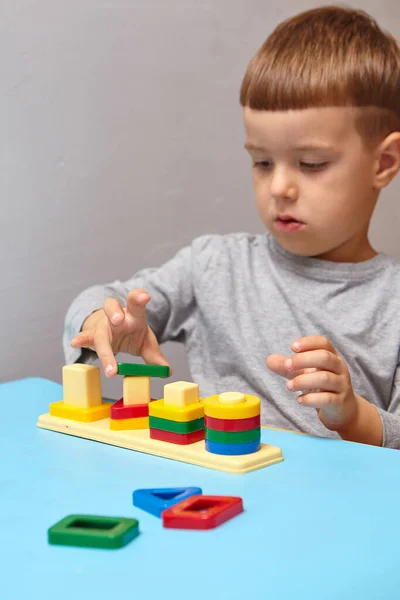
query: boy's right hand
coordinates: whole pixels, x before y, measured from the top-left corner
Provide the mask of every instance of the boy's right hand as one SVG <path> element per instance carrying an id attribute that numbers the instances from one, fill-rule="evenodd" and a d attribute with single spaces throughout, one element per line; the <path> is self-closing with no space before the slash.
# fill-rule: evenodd
<path id="1" fill-rule="evenodd" d="M 151 298 L 145 290 L 135 289 L 128 294 L 126 309 L 122 307 L 116 299 L 110 298 L 105 301 L 103 308 L 92 313 L 85 321 L 81 331 L 71 341 L 71 346 L 75 348 L 89 348 L 96 352 L 107 377 L 113 377 L 117 372 L 117 363 L 114 355 L 119 352 L 123 352 L 142 357 L 146 363 L 170 366 L 160 349 L 155 335 L 148 325 L 146 317 L 146 306 Z"/>

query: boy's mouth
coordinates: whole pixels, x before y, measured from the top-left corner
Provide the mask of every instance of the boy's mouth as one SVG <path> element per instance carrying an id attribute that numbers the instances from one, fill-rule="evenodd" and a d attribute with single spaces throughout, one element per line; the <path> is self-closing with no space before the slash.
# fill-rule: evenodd
<path id="1" fill-rule="evenodd" d="M 297 231 L 306 224 L 302 222 L 290 215 L 283 214 L 277 216 L 275 220 L 275 225 L 278 230 L 282 232 L 292 232 Z"/>

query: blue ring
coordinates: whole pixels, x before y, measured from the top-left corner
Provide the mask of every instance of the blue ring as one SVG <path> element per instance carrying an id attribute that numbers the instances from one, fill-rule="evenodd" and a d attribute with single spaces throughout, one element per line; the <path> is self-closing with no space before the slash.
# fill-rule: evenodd
<path id="1" fill-rule="evenodd" d="M 216 442 L 205 440 L 205 448 L 208 452 L 221 455 L 244 455 L 253 453 L 258 451 L 260 447 L 260 440 L 250 442 L 235 444 L 228 444 Z"/>

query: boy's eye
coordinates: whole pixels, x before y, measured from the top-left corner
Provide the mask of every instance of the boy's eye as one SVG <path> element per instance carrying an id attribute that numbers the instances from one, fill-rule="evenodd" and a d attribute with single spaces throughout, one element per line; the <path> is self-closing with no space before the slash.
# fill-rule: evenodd
<path id="1" fill-rule="evenodd" d="M 300 166 L 303 168 L 309 169 L 312 170 L 316 170 L 321 169 L 327 165 L 327 162 L 312 163 L 300 162 Z"/>
<path id="2" fill-rule="evenodd" d="M 299 164 L 300 167 L 305 169 L 312 170 L 318 170 L 322 169 L 328 164 L 326 161 L 322 162 L 309 163 L 307 162 L 300 161 Z M 253 164 L 254 167 L 269 168 L 271 168 L 273 162 L 269 161 L 254 161 Z"/>
<path id="3" fill-rule="evenodd" d="M 272 163 L 269 161 L 262 161 L 258 162 L 254 162 L 253 165 L 255 167 L 269 168 L 270 167 Z"/>

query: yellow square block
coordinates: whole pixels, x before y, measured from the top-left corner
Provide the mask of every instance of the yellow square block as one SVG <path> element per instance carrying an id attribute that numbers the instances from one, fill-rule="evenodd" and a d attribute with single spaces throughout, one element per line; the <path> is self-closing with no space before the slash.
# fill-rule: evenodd
<path id="1" fill-rule="evenodd" d="M 127 406 L 146 403 L 150 403 L 150 378 L 142 376 L 125 376 L 123 379 L 123 404 Z"/>
<path id="2" fill-rule="evenodd" d="M 199 403 L 199 386 L 194 383 L 182 381 L 178 381 L 164 385 L 164 402 L 166 406 L 176 406 L 183 407 Z"/>
<path id="3" fill-rule="evenodd" d="M 81 408 L 67 404 L 62 401 L 58 401 L 49 405 L 49 413 L 54 416 L 81 422 L 90 422 L 108 418 L 110 415 L 111 403 L 102 402 L 101 406 L 97 406 L 86 408 Z"/>
<path id="4" fill-rule="evenodd" d="M 171 406 L 165 405 L 164 399 L 154 401 L 149 404 L 149 416 L 152 416 L 179 422 L 185 422 L 204 417 L 204 407 L 202 401 L 188 406 Z"/>
<path id="5" fill-rule="evenodd" d="M 100 370 L 97 366 L 82 364 L 65 365 L 62 370 L 63 392 L 63 396 L 64 402 L 70 406 L 78 407 L 83 409 L 102 405 L 100 374 Z"/>
<path id="6" fill-rule="evenodd" d="M 117 419 L 110 419 L 110 430 L 130 430 L 149 429 L 149 417 L 137 417 L 139 418 Z"/>

